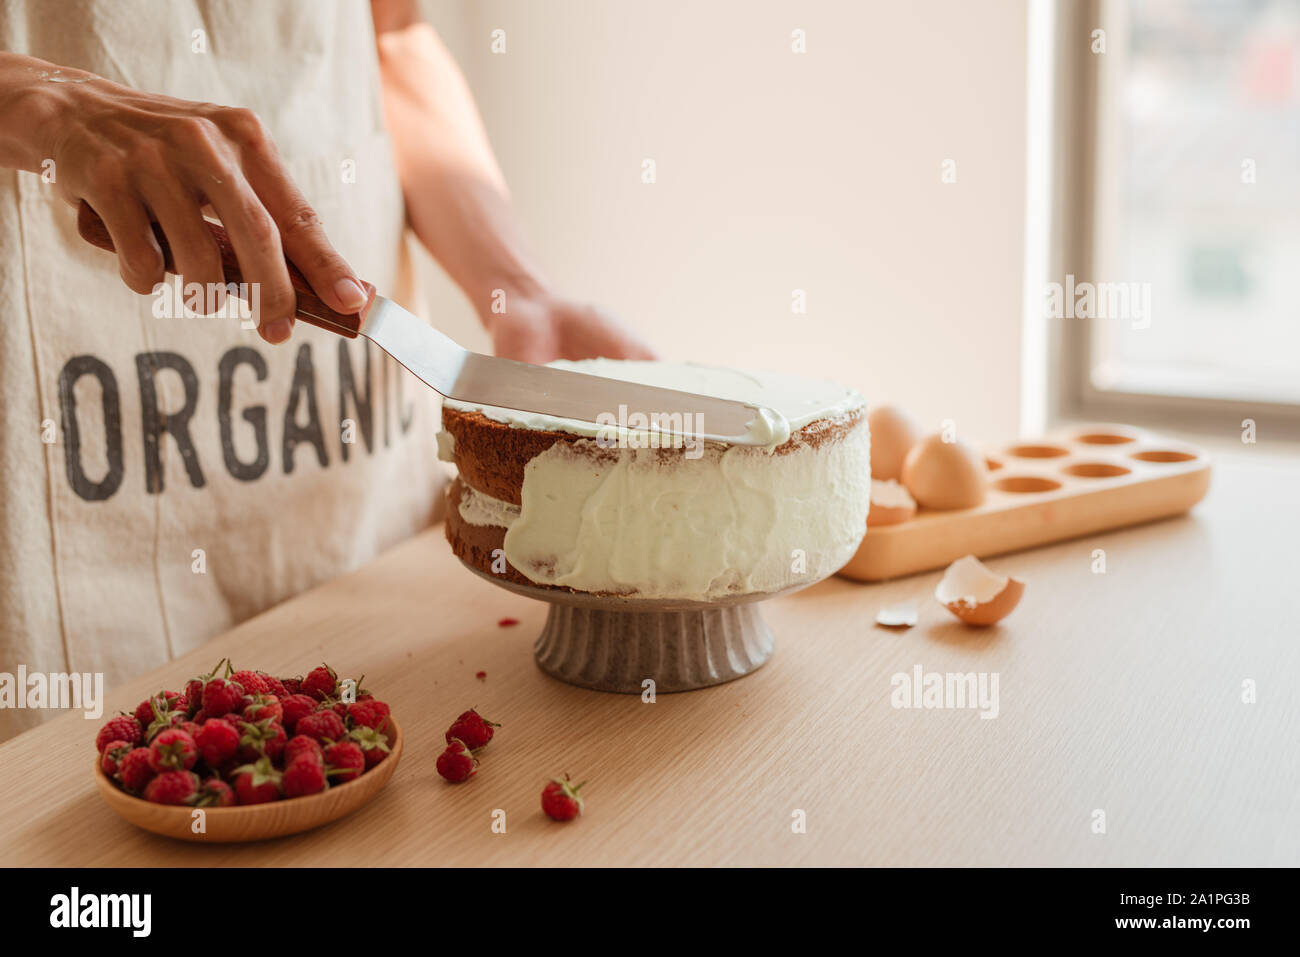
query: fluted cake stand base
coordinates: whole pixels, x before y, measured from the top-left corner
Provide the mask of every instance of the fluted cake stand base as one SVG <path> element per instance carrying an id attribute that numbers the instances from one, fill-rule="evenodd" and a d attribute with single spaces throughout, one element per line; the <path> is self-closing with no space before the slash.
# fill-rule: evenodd
<path id="1" fill-rule="evenodd" d="M 652 686 L 656 693 L 687 691 L 717 685 L 751 673 L 768 661 L 774 650 L 774 635 L 760 614 L 758 601 L 785 592 L 749 595 L 709 602 L 619 598 L 523 585 L 486 573 L 467 563 L 471 571 L 503 588 L 550 605 L 546 622 L 534 645 L 536 663 L 543 671 L 564 682 L 598 691 L 640 694 Z"/>

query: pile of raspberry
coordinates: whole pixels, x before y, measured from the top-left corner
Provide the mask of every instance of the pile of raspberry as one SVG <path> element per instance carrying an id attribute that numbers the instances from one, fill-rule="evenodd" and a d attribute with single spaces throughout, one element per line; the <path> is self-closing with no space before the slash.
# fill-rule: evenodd
<path id="1" fill-rule="evenodd" d="M 445 733 L 446 748 L 436 761 L 437 772 L 450 783 L 461 783 L 476 775 L 480 764 L 479 755 L 492 739 L 499 724 L 484 718 L 474 708 L 459 715 Z M 541 801 L 544 813 L 555 821 L 568 821 L 578 816 L 583 811 L 584 799 L 578 792 L 584 784 L 573 784 L 566 773 L 563 779 L 553 778 L 543 789 Z"/>
<path id="2" fill-rule="evenodd" d="M 123 714 L 106 722 L 95 739 L 103 772 L 127 792 L 159 804 L 210 807 L 257 804 L 314 794 L 355 779 L 386 758 L 391 727 L 389 706 L 356 684 L 342 682 L 328 664 L 315 668 L 304 677 L 278 678 L 260 671 L 238 670 L 225 658 L 210 673 L 190 679 L 182 692 L 162 691 L 140 703 L 133 715 Z"/>

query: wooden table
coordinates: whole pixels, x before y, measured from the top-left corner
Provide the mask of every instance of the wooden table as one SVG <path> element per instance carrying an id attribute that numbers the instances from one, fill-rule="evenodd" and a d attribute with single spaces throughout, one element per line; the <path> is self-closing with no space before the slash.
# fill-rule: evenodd
<path id="1" fill-rule="evenodd" d="M 765 614 L 778 636 L 777 655 L 760 672 L 732 684 L 655 701 L 583 691 L 555 682 L 534 668 L 530 647 L 546 608 L 483 582 L 453 561 L 438 527 L 401 545 L 362 569 L 272 610 L 161 670 L 109 691 L 108 710 L 128 709 L 162 684 L 172 688 L 222 655 L 276 672 L 300 673 L 324 658 L 345 673 L 362 672 L 392 705 L 409 736 L 405 756 L 392 782 L 370 806 L 316 832 L 251 846 L 196 846 L 139 832 L 112 815 L 94 791 L 89 766 L 96 726 L 77 714 L 61 716 L 0 746 L 0 862 L 24 865 L 817 865 L 1118 864 L 1207 865 L 1300 864 L 1300 707 L 1300 626 L 1296 626 L 1299 460 L 1244 452 L 1218 464 L 1210 497 L 1187 517 L 991 560 L 992 567 L 1029 580 L 1024 603 L 1001 627 L 968 631 L 931 600 L 937 573 L 870 587 L 837 579 L 768 604 Z M 988 672 L 999 678 L 999 715 L 987 721 L 971 710 L 907 710 L 891 707 L 891 676 L 918 666 L 929 672 Z M 453 787 L 435 776 L 434 761 L 450 718 L 471 704 L 503 724 L 475 780 Z M 587 814 L 563 826 L 541 816 L 538 797 L 545 779 L 564 771 L 586 781 Z M 872 625 L 880 606 L 912 597 L 925 600 L 919 626 L 899 633 Z M 492 833 L 493 809 L 506 810 L 507 833 Z M 1257 704 L 1241 701 L 1246 679 L 1257 681 Z M 1106 574 L 1092 572 L 1096 548 L 1106 550 Z M 806 813 L 806 834 L 791 831 L 796 810 Z M 1092 831 L 1097 809 L 1105 811 L 1105 834 Z M 497 626 L 503 615 L 521 619 L 513 629 Z"/>

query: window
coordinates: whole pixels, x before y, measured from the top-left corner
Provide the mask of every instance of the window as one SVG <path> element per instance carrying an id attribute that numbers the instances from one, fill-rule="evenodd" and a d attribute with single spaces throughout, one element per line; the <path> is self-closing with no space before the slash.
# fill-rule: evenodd
<path id="1" fill-rule="evenodd" d="M 1058 44 L 1080 44 L 1087 53 L 1062 56 L 1060 78 L 1081 90 L 1065 117 L 1064 148 L 1089 151 L 1089 161 L 1077 163 L 1075 183 L 1086 198 L 1063 228 L 1074 236 L 1076 256 L 1065 258 L 1086 273 L 1077 279 L 1120 287 L 1130 301 L 1120 315 L 1094 316 L 1074 331 L 1061 361 L 1077 364 L 1073 372 L 1081 410 L 1141 408 L 1153 399 L 1183 400 L 1202 413 L 1214 403 L 1263 403 L 1300 408 L 1300 154 L 1300 4 L 1293 0 L 1107 0 L 1088 5 L 1057 27 Z"/>

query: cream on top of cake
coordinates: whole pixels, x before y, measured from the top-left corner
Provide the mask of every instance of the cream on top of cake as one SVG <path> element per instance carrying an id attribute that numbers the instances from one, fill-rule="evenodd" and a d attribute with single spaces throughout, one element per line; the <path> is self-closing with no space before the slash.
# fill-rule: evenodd
<path id="1" fill-rule="evenodd" d="M 750 431 L 758 434 L 764 444 L 781 445 L 791 433 L 819 419 L 832 419 L 863 407 L 865 400 L 857 391 L 833 382 L 784 373 L 766 372 L 757 373 L 697 364 L 639 360 L 614 360 L 600 358 L 574 361 L 556 360 L 549 366 L 571 371 L 765 406 L 780 414 L 786 422 L 756 421 Z M 459 411 L 478 411 L 490 419 L 523 429 L 557 431 L 586 436 L 597 436 L 601 427 L 593 423 L 541 414 L 446 400 L 446 406 Z"/>

